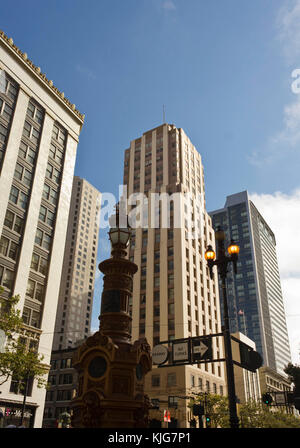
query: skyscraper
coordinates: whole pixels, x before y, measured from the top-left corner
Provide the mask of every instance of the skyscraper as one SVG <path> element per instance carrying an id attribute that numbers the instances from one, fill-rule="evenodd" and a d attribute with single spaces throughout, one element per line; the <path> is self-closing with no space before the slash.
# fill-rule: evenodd
<path id="1" fill-rule="evenodd" d="M 0 190 L 1 194 L 0 211 L 0 284 L 5 288 L 4 297 L 20 294 L 19 306 L 24 320 L 24 328 L 23 335 L 30 347 L 35 347 L 44 357 L 45 364 L 49 366 L 63 259 L 63 249 L 65 242 L 78 138 L 85 118 L 76 108 L 28 58 L 1 30 L 0 35 Z M 0 406 L 7 418 L 18 423 L 17 417 L 21 410 L 23 398 L 19 382 L 14 380 L 5 382 L 1 387 Z M 46 390 L 37 388 L 35 382 L 30 385 L 27 399 L 26 424 L 41 427 Z"/>
<path id="2" fill-rule="evenodd" d="M 127 188 L 129 219 L 133 218 L 135 211 L 137 217 L 144 219 L 141 225 L 134 229 L 129 252 L 130 259 L 140 267 L 134 277 L 132 309 L 132 336 L 134 340 L 145 336 L 152 347 L 162 341 L 221 332 L 217 274 L 211 281 L 204 257 L 204 253 L 208 244 L 214 245 L 214 236 L 211 220 L 205 209 L 204 177 L 201 157 L 183 130 L 169 124 L 164 124 L 147 132 L 133 141 L 125 152 L 124 171 L 124 184 Z M 222 362 L 154 369 L 146 377 L 146 391 L 152 399 L 160 401 L 160 413 L 167 406 L 171 409 L 172 425 L 187 427 L 192 417 L 187 406 L 187 401 L 177 397 L 194 392 L 208 391 L 225 395 L 224 384 L 224 366 Z M 214 359 L 223 358 L 223 346 L 221 337 L 213 337 Z M 144 195 L 143 207 L 137 199 Z M 196 237 L 191 222 L 199 230 Z M 165 223 L 166 214 L 171 222 Z M 157 202 L 155 193 L 161 196 Z M 166 201 L 161 200 L 163 195 Z M 169 204 L 166 210 L 165 203 Z"/>
<path id="3" fill-rule="evenodd" d="M 100 192 L 84 179 L 75 176 L 73 184 L 64 257 L 62 273 L 53 344 L 53 350 L 59 350 L 74 347 L 75 342 L 88 336 L 92 313 L 94 286 L 95 279 L 99 230 L 100 210 Z"/>
<path id="4" fill-rule="evenodd" d="M 291 360 L 288 335 L 276 253 L 276 242 L 274 234 L 249 197 L 247 191 L 227 196 L 224 208 L 210 213 L 215 230 L 219 225 L 226 233 L 229 243 L 231 238 L 239 244 L 240 249 L 237 275 L 228 274 L 228 295 L 230 326 L 231 332 L 239 331 L 247 336 L 255 342 L 257 351 L 263 356 L 264 364 L 279 373 L 284 375 L 283 368 Z"/>

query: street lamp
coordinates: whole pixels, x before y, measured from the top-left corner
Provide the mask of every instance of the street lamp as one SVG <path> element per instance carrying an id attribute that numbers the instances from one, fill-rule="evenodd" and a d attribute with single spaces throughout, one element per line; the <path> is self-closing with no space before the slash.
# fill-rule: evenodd
<path id="1" fill-rule="evenodd" d="M 123 216 L 120 217 L 120 207 L 121 209 L 121 214 L 123 210 L 118 203 L 116 206 L 116 213 L 110 217 L 109 221 L 111 226 L 108 233 L 111 244 L 111 253 L 113 257 L 118 257 L 122 258 L 126 256 L 126 249 L 128 245 L 130 238 L 132 232 L 127 220 L 126 226 L 122 227 L 121 221 L 125 220 Z"/>
<path id="2" fill-rule="evenodd" d="M 73 356 L 73 366 L 78 372 L 78 388 L 76 397 L 72 400 L 73 416 L 72 427 L 119 428 L 130 428 L 147 427 L 148 421 L 149 399 L 144 393 L 145 376 L 152 367 L 151 351 L 150 346 L 144 337 L 132 343 L 130 302 L 132 297 L 133 278 L 138 269 L 137 265 L 127 258 L 127 249 L 131 233 L 127 220 L 123 212 L 122 203 L 117 203 L 116 212 L 109 220 L 110 224 L 109 237 L 111 244 L 111 257 L 101 262 L 98 267 L 103 274 L 103 289 L 101 299 L 100 323 L 99 330 L 87 339 L 77 349 Z"/>
<path id="3" fill-rule="evenodd" d="M 225 238 L 225 234 L 219 226 L 215 233 L 215 237 L 217 242 L 217 250 L 218 256 L 216 259 L 216 254 L 211 246 L 208 246 L 205 255 L 210 273 L 210 277 L 213 278 L 213 273 L 212 269 L 216 264 L 221 280 L 221 284 L 223 297 L 224 315 L 224 323 L 223 332 L 225 348 L 226 366 L 228 389 L 229 408 L 230 418 L 230 424 L 231 428 L 239 428 L 239 420 L 237 415 L 236 400 L 233 363 L 232 354 L 230 329 L 229 328 L 229 318 L 227 298 L 226 287 L 227 268 L 229 263 L 233 262 L 234 272 L 237 273 L 237 262 L 239 251 L 239 246 L 232 240 L 227 250 L 229 254 L 229 256 L 225 254 L 225 248 L 224 244 Z"/>

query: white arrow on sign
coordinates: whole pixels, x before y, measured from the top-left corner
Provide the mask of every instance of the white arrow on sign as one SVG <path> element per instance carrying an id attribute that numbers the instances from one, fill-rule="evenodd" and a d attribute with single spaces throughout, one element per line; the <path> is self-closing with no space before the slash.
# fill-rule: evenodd
<path id="1" fill-rule="evenodd" d="M 200 340 L 200 345 L 194 346 L 193 348 L 193 352 L 196 354 L 200 353 L 201 358 L 202 357 L 208 349 L 208 347 L 201 341 Z"/>

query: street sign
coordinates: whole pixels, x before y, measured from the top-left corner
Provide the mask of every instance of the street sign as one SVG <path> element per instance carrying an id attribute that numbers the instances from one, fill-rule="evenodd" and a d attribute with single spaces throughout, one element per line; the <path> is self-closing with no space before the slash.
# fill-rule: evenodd
<path id="1" fill-rule="evenodd" d="M 276 392 L 275 395 L 276 404 L 279 405 L 286 405 L 286 396 L 284 392 Z"/>
<path id="2" fill-rule="evenodd" d="M 152 352 L 152 360 L 153 364 L 160 365 L 166 362 L 168 358 L 169 352 L 167 347 L 161 344 L 157 344 L 159 345 L 154 346 Z"/>
<path id="3" fill-rule="evenodd" d="M 202 338 L 193 338 L 192 341 L 192 361 L 194 362 L 198 360 L 199 361 L 205 359 L 212 359 L 212 338 L 210 337 L 205 337 L 207 338 L 200 337 Z"/>
<path id="4" fill-rule="evenodd" d="M 182 362 L 189 361 L 190 358 L 189 353 L 189 343 L 188 341 L 180 342 L 174 342 L 172 345 L 172 352 L 173 362 Z"/>

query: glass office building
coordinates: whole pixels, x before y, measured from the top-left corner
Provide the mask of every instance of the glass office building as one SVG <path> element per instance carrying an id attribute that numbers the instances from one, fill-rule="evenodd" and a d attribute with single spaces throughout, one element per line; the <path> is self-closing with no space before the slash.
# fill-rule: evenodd
<path id="1" fill-rule="evenodd" d="M 247 190 L 227 197 L 224 208 L 210 213 L 215 231 L 219 225 L 225 231 L 228 244 L 232 238 L 239 244 L 240 250 L 237 274 L 233 276 L 232 267 L 229 268 L 227 284 L 230 324 L 231 333 L 238 331 L 244 334 L 255 342 L 257 351 L 263 356 L 265 365 L 282 374 L 284 367 L 291 359 L 285 313 L 276 253 L 276 242 L 274 234 L 249 197 Z"/>

